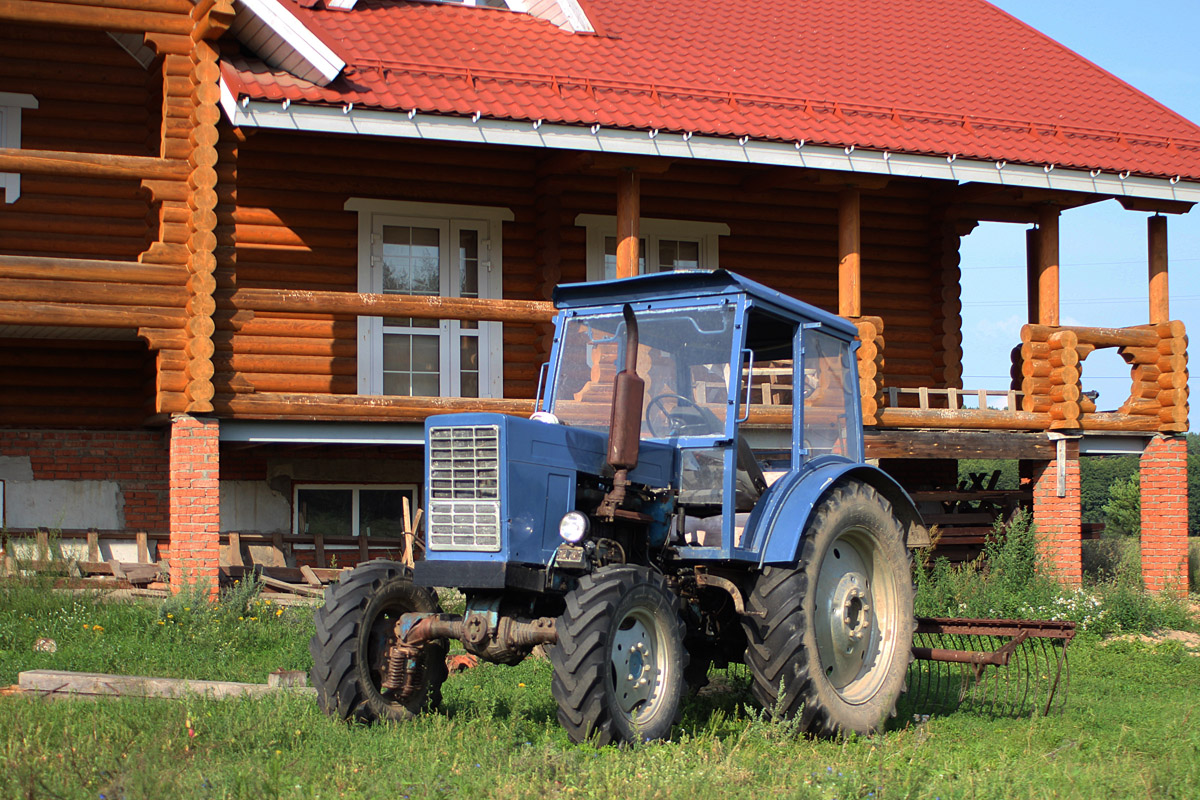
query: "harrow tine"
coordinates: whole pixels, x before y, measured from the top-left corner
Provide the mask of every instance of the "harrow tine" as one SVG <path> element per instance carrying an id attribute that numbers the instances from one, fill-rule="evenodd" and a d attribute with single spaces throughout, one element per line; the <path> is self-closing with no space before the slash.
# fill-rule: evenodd
<path id="1" fill-rule="evenodd" d="M 950 712 L 964 705 L 994 716 L 1016 717 L 1039 713 L 1045 715 L 1064 706 L 1069 679 L 1067 647 L 1075 632 L 1073 623 L 1053 621 L 920 618 L 914 638 L 914 661 L 910 668 L 908 701 L 915 713 Z"/>

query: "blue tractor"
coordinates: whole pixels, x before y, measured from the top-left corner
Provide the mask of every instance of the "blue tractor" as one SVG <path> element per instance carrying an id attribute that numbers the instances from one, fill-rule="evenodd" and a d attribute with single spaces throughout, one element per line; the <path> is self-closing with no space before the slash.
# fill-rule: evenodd
<path id="1" fill-rule="evenodd" d="M 727 271 L 667 273 L 557 288 L 555 338 L 536 413 L 530 418 L 484 413 L 431 416 L 426 425 L 426 556 L 411 573 L 396 562 L 369 561 L 329 588 L 311 647 L 320 705 L 333 715 L 364 720 L 409 717 L 438 702 L 450 639 L 484 660 L 512 664 L 543 644 L 550 657 L 559 718 L 573 741 L 624 742 L 668 737 L 686 691 L 702 686 L 711 665 L 745 662 L 756 701 L 818 735 L 873 732 L 893 713 L 911 657 L 914 624 L 909 545 L 928 539 L 918 511 L 896 481 L 864 461 L 854 327 L 840 318 Z M 463 615 L 443 614 L 432 587 L 457 587 L 467 598 Z"/>

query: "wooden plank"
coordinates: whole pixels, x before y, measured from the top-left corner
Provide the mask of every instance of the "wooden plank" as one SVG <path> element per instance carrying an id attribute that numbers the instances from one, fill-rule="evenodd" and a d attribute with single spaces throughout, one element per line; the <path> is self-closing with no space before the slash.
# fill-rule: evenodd
<path id="1" fill-rule="evenodd" d="M 319 532 L 313 535 L 315 557 L 318 568 L 325 568 L 327 564 L 324 539 L 324 535 Z"/>
<path id="2" fill-rule="evenodd" d="M 306 565 L 302 565 L 300 569 L 307 583 L 311 586 L 320 588 L 323 587 L 323 583 L 310 566 Z"/>
<path id="3" fill-rule="evenodd" d="M 88 530 L 87 537 L 88 562 L 100 562 L 99 535 L 96 530 Z"/>
<path id="4" fill-rule="evenodd" d="M 279 531 L 272 534 L 273 556 L 276 563 L 272 566 L 287 566 L 287 562 L 282 535 Z"/>
<path id="5" fill-rule="evenodd" d="M 298 594 L 310 597 L 318 597 L 323 596 L 323 591 L 304 585 L 295 584 L 275 578 L 265 574 L 259 574 L 259 579 L 264 585 L 291 593 Z"/>
<path id="6" fill-rule="evenodd" d="M 182 699 L 192 696 L 200 696 L 216 699 L 255 697 L 279 691 L 315 696 L 317 689 L 310 687 L 272 687 L 267 685 L 234 682 L 150 677 L 48 670 L 28 670 L 18 674 L 18 685 L 25 691 L 58 696 L 81 696 L 154 697 Z"/>
<path id="7" fill-rule="evenodd" d="M 138 564 L 146 564 L 150 562 L 147 535 L 146 531 L 137 531 L 135 536 Z"/>
<path id="8" fill-rule="evenodd" d="M 241 550 L 241 538 L 239 532 L 230 532 L 227 534 L 230 551 L 230 564 L 233 566 L 244 566 L 244 563 Z"/>
<path id="9" fill-rule="evenodd" d="M 1054 446 L 1043 433 L 956 430 L 920 431 L 881 430 L 864 432 L 867 458 L 944 458 L 949 459 L 978 458 L 1048 460 L 1054 457 Z"/>

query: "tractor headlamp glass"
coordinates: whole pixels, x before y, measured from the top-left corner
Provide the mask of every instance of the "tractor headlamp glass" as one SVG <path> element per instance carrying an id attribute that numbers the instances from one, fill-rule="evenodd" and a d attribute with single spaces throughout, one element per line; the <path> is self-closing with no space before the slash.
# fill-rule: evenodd
<path id="1" fill-rule="evenodd" d="M 561 518 L 559 525 L 559 534 L 564 541 L 574 544 L 578 543 L 587 535 L 590 525 L 587 516 L 578 511 L 570 511 Z"/>

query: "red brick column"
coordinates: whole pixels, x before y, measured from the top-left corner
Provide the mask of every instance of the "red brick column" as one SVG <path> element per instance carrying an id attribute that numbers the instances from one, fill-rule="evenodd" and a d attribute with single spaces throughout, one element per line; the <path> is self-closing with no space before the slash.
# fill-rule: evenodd
<path id="1" fill-rule="evenodd" d="M 1183 595 L 1187 589 L 1187 461 L 1185 437 L 1157 436 L 1145 448 L 1140 461 L 1141 521 L 1141 555 L 1143 580 L 1147 589 L 1153 591 L 1167 590 Z"/>
<path id="2" fill-rule="evenodd" d="M 219 424 L 217 420 L 197 418 L 186 415 L 175 415 L 171 421 L 169 450 L 170 468 L 169 510 L 170 518 L 170 581 L 173 591 L 177 591 L 186 584 L 205 582 L 215 596 L 219 577 Z"/>
<path id="3" fill-rule="evenodd" d="M 1033 471 L 1033 506 L 1039 549 L 1057 579 L 1066 586 L 1079 587 L 1082 581 L 1081 530 L 1081 497 L 1078 441 L 1067 439 L 1065 465 L 1065 496 L 1058 496 L 1058 460 L 1036 464 Z"/>

